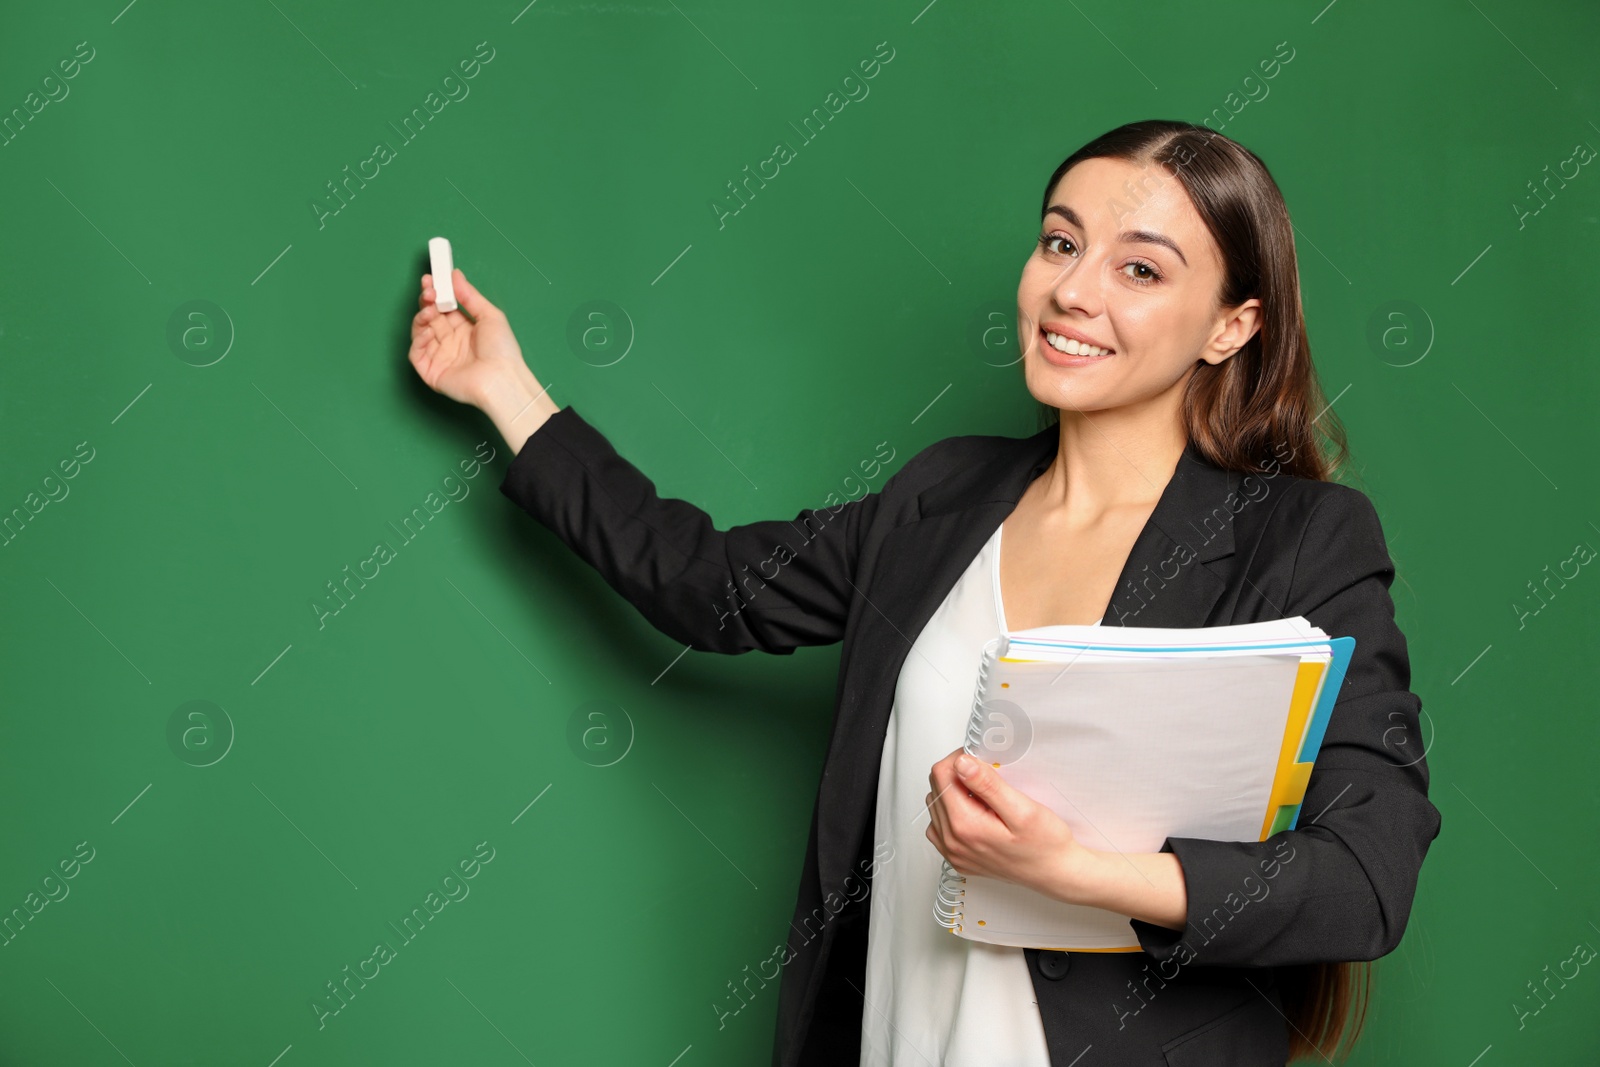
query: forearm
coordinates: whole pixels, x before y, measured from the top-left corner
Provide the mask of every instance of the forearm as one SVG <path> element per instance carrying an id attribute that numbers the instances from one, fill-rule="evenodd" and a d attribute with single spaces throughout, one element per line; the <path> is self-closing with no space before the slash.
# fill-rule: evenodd
<path id="1" fill-rule="evenodd" d="M 856 588 L 858 546 L 880 503 L 878 492 L 831 508 L 803 509 L 792 519 L 762 520 L 719 529 L 706 511 L 685 499 L 660 495 L 653 482 L 569 405 L 535 417 L 533 405 L 506 439 L 518 451 L 506 471 L 501 491 L 580 556 L 660 632 L 699 651 L 735 654 L 756 650 L 785 655 L 802 646 L 835 643 L 842 638 Z M 539 417 L 540 431 L 529 434 L 522 423 Z M 517 407 L 515 394 L 504 408 L 514 418 Z"/>
<path id="2" fill-rule="evenodd" d="M 505 440 L 513 455 L 519 452 L 529 436 L 539 428 L 549 416 L 560 409 L 524 364 L 508 371 L 493 382 L 478 405 L 489 417 Z"/>
<path id="3" fill-rule="evenodd" d="M 1101 908 L 1173 930 L 1182 930 L 1187 912 L 1187 889 L 1182 864 L 1173 853 L 1123 853 L 1099 850 L 1077 845 L 1050 894 L 1068 902 Z"/>
<path id="4" fill-rule="evenodd" d="M 1392 951 L 1401 939 L 1412 905 L 1421 861 L 1438 823 L 1424 798 L 1410 810 L 1394 803 L 1394 793 L 1382 812 L 1368 810 L 1380 803 L 1379 795 L 1358 796 L 1343 819 L 1336 808 L 1322 822 L 1338 822 L 1337 832 L 1319 823 L 1277 834 L 1263 842 L 1231 842 L 1169 837 L 1168 843 L 1184 868 L 1189 907 L 1182 930 L 1134 926 L 1145 951 L 1162 959 L 1184 941 L 1217 965 L 1278 966 L 1342 960 L 1374 960 Z M 1359 780 L 1346 795 L 1346 801 L 1366 787 Z"/>

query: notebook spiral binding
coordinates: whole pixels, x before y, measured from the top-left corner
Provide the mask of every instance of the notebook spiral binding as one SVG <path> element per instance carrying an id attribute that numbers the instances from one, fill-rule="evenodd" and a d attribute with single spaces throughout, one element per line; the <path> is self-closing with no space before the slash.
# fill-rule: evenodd
<path id="1" fill-rule="evenodd" d="M 948 860 L 943 860 L 934 910 L 934 917 L 939 924 L 957 934 L 961 932 L 966 879 L 953 868 Z M 963 748 L 966 753 L 977 758 L 983 747 L 982 739 L 984 722 L 983 701 L 991 668 L 999 651 L 1001 636 L 986 642 L 980 659 L 973 703 Z"/>

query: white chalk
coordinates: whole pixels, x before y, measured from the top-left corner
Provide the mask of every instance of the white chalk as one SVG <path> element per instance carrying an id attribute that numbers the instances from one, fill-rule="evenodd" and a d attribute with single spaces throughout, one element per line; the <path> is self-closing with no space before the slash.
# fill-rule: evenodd
<path id="1" fill-rule="evenodd" d="M 442 237 L 431 238 L 428 244 L 432 277 L 436 295 L 436 307 L 440 312 L 454 311 L 458 307 L 453 290 L 453 258 L 449 239 Z"/>

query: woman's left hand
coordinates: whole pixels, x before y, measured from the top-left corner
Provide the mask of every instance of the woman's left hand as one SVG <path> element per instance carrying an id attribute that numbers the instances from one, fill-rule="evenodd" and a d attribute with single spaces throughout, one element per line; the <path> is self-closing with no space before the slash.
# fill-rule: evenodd
<path id="1" fill-rule="evenodd" d="M 926 798 L 931 818 L 925 835 L 958 873 L 985 876 L 1021 884 L 1049 896 L 1070 901 L 1095 859 L 1092 851 L 1078 842 L 1069 826 L 1055 812 L 1007 784 L 993 768 L 958 749 L 933 765 L 929 778 L 932 790 Z"/>

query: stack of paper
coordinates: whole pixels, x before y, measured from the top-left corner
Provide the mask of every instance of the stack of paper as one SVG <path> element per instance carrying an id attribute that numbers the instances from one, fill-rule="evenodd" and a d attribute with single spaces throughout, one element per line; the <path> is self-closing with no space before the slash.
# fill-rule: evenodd
<path id="1" fill-rule="evenodd" d="M 1062 816 L 1082 844 L 1101 851 L 1157 853 L 1169 836 L 1255 842 L 1296 825 L 1305 788 L 1354 645 L 1353 637 L 1332 638 L 1302 617 L 1241 625 L 1186 629 L 1080 626 L 1051 626 L 1000 635 L 985 647 L 965 751 L 994 765 L 1005 781 Z M 1126 915 L 1055 900 L 1014 883 L 956 873 L 946 863 L 935 907 L 937 920 L 962 937 L 1001 945 L 1108 951 L 1140 950 Z"/>

